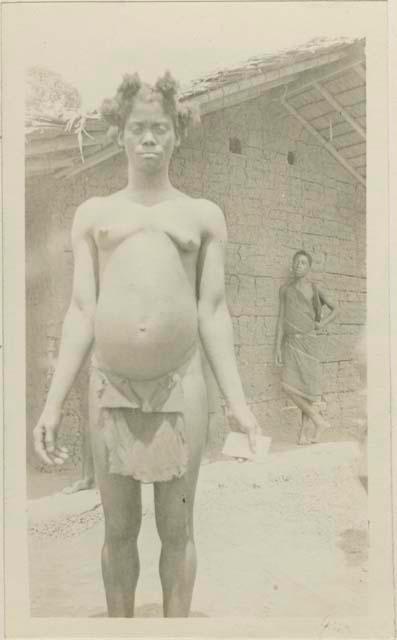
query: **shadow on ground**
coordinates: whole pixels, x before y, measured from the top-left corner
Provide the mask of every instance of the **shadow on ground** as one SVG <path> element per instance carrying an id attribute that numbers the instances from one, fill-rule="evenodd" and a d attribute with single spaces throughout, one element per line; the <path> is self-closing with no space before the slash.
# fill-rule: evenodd
<path id="1" fill-rule="evenodd" d="M 369 540 L 367 531 L 360 529 L 348 529 L 340 533 L 338 547 L 344 551 L 347 564 L 350 566 L 359 566 L 365 563 L 368 559 Z"/>
<path id="2" fill-rule="evenodd" d="M 149 603 L 140 606 L 136 608 L 135 618 L 163 618 L 163 613 L 162 606 L 157 603 Z M 192 611 L 189 616 L 190 617 L 206 618 L 210 617 L 205 614 L 201 612 L 196 611 Z M 107 612 L 103 612 L 90 616 L 95 618 L 100 617 L 107 617 Z"/>

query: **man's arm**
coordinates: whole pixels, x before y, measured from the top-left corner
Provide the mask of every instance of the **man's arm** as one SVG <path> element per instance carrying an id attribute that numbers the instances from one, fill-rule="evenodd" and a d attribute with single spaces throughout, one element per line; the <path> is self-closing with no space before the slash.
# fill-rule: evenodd
<path id="1" fill-rule="evenodd" d="M 283 338 L 284 330 L 284 324 L 285 302 L 285 288 L 283 285 L 279 290 L 279 306 L 277 326 L 276 333 L 275 356 L 275 362 L 276 366 L 282 366 L 282 360 L 281 347 Z"/>
<path id="2" fill-rule="evenodd" d="M 329 299 L 328 295 L 325 294 L 322 290 L 318 290 L 319 297 L 322 304 L 327 306 L 330 312 L 325 318 L 320 321 L 322 322 L 317 323 L 317 328 L 319 329 L 323 328 L 333 321 L 337 315 L 338 311 L 336 303 Z"/>
<path id="3" fill-rule="evenodd" d="M 241 430 L 248 434 L 252 448 L 255 449 L 255 438 L 258 427 L 256 421 L 247 404 L 237 366 L 234 348 L 233 330 L 231 318 L 226 303 L 224 279 L 224 255 L 227 239 L 227 232 L 223 215 L 219 208 L 211 203 L 205 203 L 208 208 L 208 224 L 209 230 L 201 251 L 199 263 L 199 295 L 198 306 L 199 330 L 203 346 L 220 388 L 227 402 L 230 411 L 239 424 Z"/>
<path id="4" fill-rule="evenodd" d="M 56 368 L 43 411 L 34 431 L 35 449 L 42 460 L 48 464 L 62 463 L 64 458 L 61 451 L 56 445 L 56 435 L 60 424 L 62 413 L 62 407 L 73 383 L 92 344 L 94 336 L 94 320 L 96 304 L 96 285 L 95 268 L 92 256 L 91 237 L 89 232 L 90 222 L 92 218 L 92 201 L 88 201 L 77 210 L 72 229 L 72 244 L 74 259 L 74 266 L 73 287 L 71 301 L 63 323 L 60 348 Z"/>

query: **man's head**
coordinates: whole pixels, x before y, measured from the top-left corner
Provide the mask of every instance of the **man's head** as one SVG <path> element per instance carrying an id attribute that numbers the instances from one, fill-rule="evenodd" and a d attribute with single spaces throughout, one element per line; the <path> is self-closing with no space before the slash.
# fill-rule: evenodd
<path id="1" fill-rule="evenodd" d="M 304 250 L 298 250 L 294 255 L 292 261 L 292 267 L 294 276 L 299 278 L 305 276 L 310 270 L 312 263 L 312 257 L 309 253 Z"/>

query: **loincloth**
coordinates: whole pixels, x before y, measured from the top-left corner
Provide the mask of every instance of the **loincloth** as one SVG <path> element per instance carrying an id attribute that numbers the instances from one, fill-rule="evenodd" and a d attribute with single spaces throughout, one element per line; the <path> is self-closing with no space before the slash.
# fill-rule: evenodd
<path id="1" fill-rule="evenodd" d="M 97 403 L 97 410 L 91 413 L 96 416 L 95 423 L 91 428 L 100 433 L 106 446 L 109 473 L 132 477 L 142 482 L 159 482 L 181 477 L 186 472 L 189 456 L 185 418 L 185 402 L 183 381 L 193 367 L 198 353 L 196 347 L 185 363 L 175 371 L 154 380 L 146 381 L 136 381 L 100 368 L 94 356 L 91 368 L 91 383 L 92 387 L 91 402 Z"/>

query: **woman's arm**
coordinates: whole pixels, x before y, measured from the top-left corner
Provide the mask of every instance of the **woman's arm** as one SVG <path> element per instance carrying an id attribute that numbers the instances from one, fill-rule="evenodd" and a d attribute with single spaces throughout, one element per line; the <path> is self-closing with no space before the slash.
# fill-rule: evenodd
<path id="1" fill-rule="evenodd" d="M 277 325 L 276 332 L 275 355 L 275 362 L 276 366 L 282 366 L 282 355 L 281 348 L 284 332 L 284 324 L 285 302 L 285 298 L 284 294 L 285 292 L 285 288 L 283 285 L 279 290 L 279 307 Z"/>
<path id="2" fill-rule="evenodd" d="M 241 430 L 248 434 L 252 448 L 255 449 L 255 439 L 258 426 L 254 417 L 247 404 L 237 366 L 234 348 L 233 330 L 231 318 L 226 303 L 224 279 L 224 253 L 227 240 L 226 226 L 223 215 L 219 208 L 211 203 L 206 203 L 210 208 L 209 232 L 200 252 L 199 265 L 198 306 L 199 328 L 201 340 L 210 364 L 230 411 L 239 424 Z"/>
<path id="3" fill-rule="evenodd" d="M 319 297 L 322 303 L 329 308 L 330 312 L 326 317 L 321 320 L 321 322 L 317 323 L 317 328 L 323 328 L 333 321 L 337 315 L 338 311 L 336 303 L 330 300 L 322 290 L 318 290 Z"/>
<path id="4" fill-rule="evenodd" d="M 78 373 L 91 347 L 94 336 L 94 319 L 96 304 L 96 286 L 95 269 L 92 256 L 91 238 L 89 234 L 89 225 L 92 213 L 92 205 L 90 200 L 77 210 L 72 230 L 72 245 L 74 257 L 74 268 L 73 287 L 71 301 L 63 323 L 61 341 L 57 364 L 42 414 L 34 430 L 35 450 L 42 460 L 48 464 L 63 463 L 62 451 L 56 446 L 56 436 L 61 420 L 63 404 Z"/>

